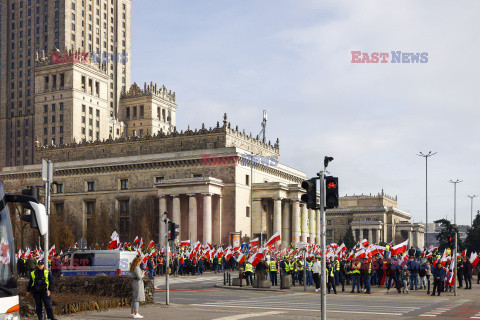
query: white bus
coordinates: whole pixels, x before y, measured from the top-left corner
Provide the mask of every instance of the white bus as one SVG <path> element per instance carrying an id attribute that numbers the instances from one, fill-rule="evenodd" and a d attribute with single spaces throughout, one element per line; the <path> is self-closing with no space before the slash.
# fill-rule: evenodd
<path id="1" fill-rule="evenodd" d="M 16 261 L 15 256 L 15 247 L 11 223 L 7 203 L 12 202 L 24 203 L 27 207 L 31 209 L 31 218 L 36 220 L 40 234 L 44 236 L 48 229 L 47 220 L 44 206 L 38 203 L 37 199 L 29 196 L 21 195 L 5 195 L 2 182 L 0 180 L 0 320 L 16 320 L 20 319 L 19 313 L 20 307 L 17 286 Z"/>

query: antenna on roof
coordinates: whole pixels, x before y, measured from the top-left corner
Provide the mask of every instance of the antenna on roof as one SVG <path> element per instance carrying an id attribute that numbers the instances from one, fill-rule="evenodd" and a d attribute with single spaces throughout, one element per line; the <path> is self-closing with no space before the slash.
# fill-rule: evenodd
<path id="1" fill-rule="evenodd" d="M 263 110 L 263 120 L 261 124 L 262 128 L 261 133 L 260 131 L 259 136 L 262 136 L 262 142 L 265 143 L 266 143 L 266 128 L 267 118 L 267 114 L 266 110 Z"/>

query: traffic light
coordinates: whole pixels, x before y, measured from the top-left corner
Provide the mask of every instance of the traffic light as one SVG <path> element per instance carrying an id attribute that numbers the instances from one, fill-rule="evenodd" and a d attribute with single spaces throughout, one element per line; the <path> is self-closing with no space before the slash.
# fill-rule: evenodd
<path id="1" fill-rule="evenodd" d="M 338 207 L 339 203 L 338 183 L 338 179 L 337 177 L 327 176 L 325 179 L 326 190 L 325 197 L 325 209 L 332 209 Z"/>
<path id="2" fill-rule="evenodd" d="M 26 195 L 34 197 L 38 202 L 39 198 L 39 188 L 35 186 L 31 186 L 27 189 L 23 189 L 22 191 L 22 195 Z"/>
<path id="3" fill-rule="evenodd" d="M 306 190 L 306 193 L 301 196 L 301 200 L 306 203 L 308 209 L 317 209 L 317 203 L 316 182 L 316 178 L 311 178 L 310 180 L 306 180 L 302 182 L 301 186 Z"/>
<path id="4" fill-rule="evenodd" d="M 169 240 L 175 240 L 175 238 L 179 235 L 178 228 L 180 226 L 172 222 L 169 222 Z"/>

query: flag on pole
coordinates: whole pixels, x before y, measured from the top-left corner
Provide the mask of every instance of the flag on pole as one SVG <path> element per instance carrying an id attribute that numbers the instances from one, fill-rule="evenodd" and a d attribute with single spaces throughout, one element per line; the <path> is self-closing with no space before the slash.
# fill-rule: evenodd
<path id="1" fill-rule="evenodd" d="M 266 247 L 273 246 L 276 242 L 281 240 L 280 234 L 277 231 L 267 242 L 265 246 Z"/>
<path id="2" fill-rule="evenodd" d="M 480 259 L 479 258 L 477 254 L 478 253 L 472 252 L 470 257 L 470 261 L 472 265 L 472 267 L 473 269 L 477 267 L 478 264 Z"/>
<path id="3" fill-rule="evenodd" d="M 237 258 L 237 262 L 241 265 L 245 262 L 245 255 L 242 253 L 241 252 Z"/>
<path id="4" fill-rule="evenodd" d="M 391 254 L 392 256 L 402 254 L 406 251 L 408 243 L 409 240 L 407 238 L 407 240 L 391 248 Z"/>
<path id="5" fill-rule="evenodd" d="M 257 246 L 259 245 L 259 241 L 258 237 L 250 241 L 250 245 L 253 246 Z"/>
<path id="6" fill-rule="evenodd" d="M 181 242 L 180 240 L 179 246 L 190 246 L 190 240 L 182 240 Z"/>
<path id="7" fill-rule="evenodd" d="M 119 240 L 119 236 L 117 232 L 115 231 L 114 231 L 111 236 L 111 242 L 109 244 L 108 249 L 116 249 L 118 246 Z"/>

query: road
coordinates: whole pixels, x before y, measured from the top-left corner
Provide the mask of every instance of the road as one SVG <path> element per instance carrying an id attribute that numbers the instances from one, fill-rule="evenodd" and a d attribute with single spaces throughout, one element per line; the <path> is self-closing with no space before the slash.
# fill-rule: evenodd
<path id="1" fill-rule="evenodd" d="M 312 292 L 295 291 L 280 292 L 276 291 L 236 290 L 214 287 L 223 282 L 223 274 L 207 274 L 200 277 L 170 277 L 170 305 L 165 307 L 165 280 L 158 277 L 155 281 L 156 292 L 155 297 L 156 305 L 142 306 L 140 312 L 147 319 L 178 319 L 178 317 L 203 320 L 211 319 L 222 320 L 259 319 L 265 320 L 282 319 L 289 320 L 298 319 L 307 320 L 319 318 L 320 308 L 320 294 Z M 377 293 L 373 295 L 341 293 L 327 296 L 327 319 L 361 319 L 370 320 L 401 319 L 480 319 L 480 286 L 471 291 L 461 291 L 459 297 L 446 296 L 434 297 L 418 292 L 407 295 Z M 127 319 L 129 311 L 124 309 L 117 309 L 109 311 L 85 313 L 68 317 L 59 317 L 59 319 Z"/>

